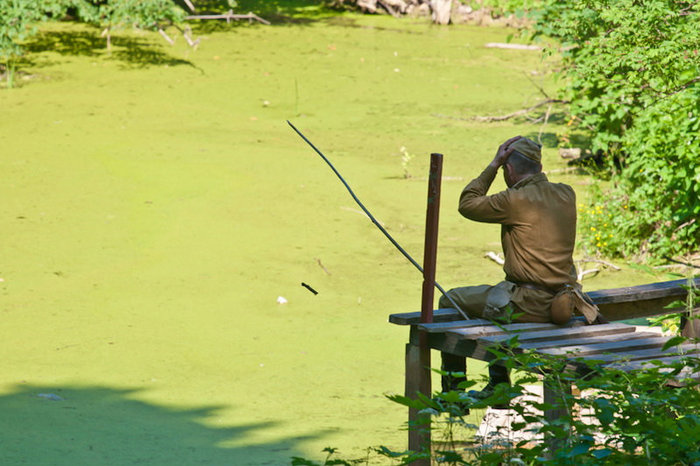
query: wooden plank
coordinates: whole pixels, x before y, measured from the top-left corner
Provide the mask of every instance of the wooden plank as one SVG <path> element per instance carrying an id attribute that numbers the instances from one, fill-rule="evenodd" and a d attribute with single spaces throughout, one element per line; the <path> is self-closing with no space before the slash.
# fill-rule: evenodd
<path id="1" fill-rule="evenodd" d="M 517 334 L 519 343 L 550 342 L 556 342 L 559 344 L 566 344 L 568 339 L 586 337 L 588 338 L 593 337 L 636 332 L 636 327 L 625 324 L 615 323 L 600 325 L 584 326 L 569 328 L 562 328 L 557 326 L 553 329 L 526 332 Z M 514 334 L 500 334 L 502 335 L 487 336 L 479 339 L 492 344 L 500 344 L 513 338 Z"/>
<path id="2" fill-rule="evenodd" d="M 645 285 L 594 291 L 587 293 L 598 306 L 602 315 L 610 321 L 657 316 L 678 312 L 679 309 L 666 309 L 668 305 L 675 301 L 682 300 L 688 294 L 684 287 L 688 280 L 674 280 L 666 282 L 652 283 Z M 700 285 L 700 278 L 696 278 L 695 283 Z"/>
<path id="3" fill-rule="evenodd" d="M 578 341 L 571 345 L 538 349 L 538 353 L 557 355 L 564 355 L 571 353 L 576 357 L 580 357 L 593 354 L 602 354 L 608 352 L 621 352 L 627 350 L 636 350 L 661 347 L 668 341 L 668 337 L 661 337 L 654 333 L 640 332 L 620 335 L 615 335 L 608 339 L 595 341 L 589 340 Z M 521 347 L 527 346 L 536 347 L 537 343 L 526 345 L 521 345 Z"/>
<path id="4" fill-rule="evenodd" d="M 612 342 L 623 341 L 659 336 L 659 333 L 645 332 L 630 332 L 626 333 L 590 337 L 574 338 L 570 340 L 562 341 L 557 340 L 536 342 L 529 342 L 521 344 L 520 348 L 524 349 L 541 350 L 549 348 L 568 346 L 599 344 L 603 344 Z"/>
<path id="5" fill-rule="evenodd" d="M 481 319 L 474 319 L 470 320 L 461 320 L 449 322 L 445 322 L 425 324 L 418 324 L 418 329 L 433 333 L 437 333 L 455 330 L 455 329 L 468 328 L 483 326 L 495 326 L 492 321 Z M 527 323 L 505 324 L 503 327 L 513 331 L 517 331 L 531 329 L 551 329 L 580 326 L 585 325 L 584 317 L 574 317 L 570 322 L 562 326 L 550 323 Z"/>
<path id="6" fill-rule="evenodd" d="M 449 330 L 445 333 L 456 334 L 458 338 L 475 340 L 479 338 L 491 335 L 503 335 L 505 339 L 509 335 L 513 336 L 517 332 L 532 330 L 541 330 L 558 328 L 557 325 L 550 323 L 517 323 L 513 324 L 506 324 L 501 326 L 493 325 L 481 326 Z"/>
<path id="7" fill-rule="evenodd" d="M 614 353 L 585 355 L 584 358 L 603 362 L 612 362 L 625 360 L 630 361 L 646 359 L 653 357 L 658 357 L 688 354 L 700 354 L 700 345 L 694 344 L 685 344 L 678 346 L 669 348 L 663 352 L 660 348 L 645 349 L 634 351 L 622 351 Z"/>
<path id="8" fill-rule="evenodd" d="M 552 348 L 558 349 L 566 345 L 570 347 L 577 345 L 595 345 L 593 344 L 607 345 L 612 342 L 623 341 L 627 342 L 633 339 L 641 339 L 659 335 L 655 333 L 641 332 L 628 332 L 628 333 L 582 338 L 577 338 L 569 340 L 556 340 L 533 342 L 521 343 L 514 351 L 521 352 L 525 350 L 535 350 L 540 353 L 547 354 L 551 353 L 545 350 Z M 469 347 L 470 354 L 469 357 L 486 361 L 493 359 L 490 349 L 500 345 L 485 340 L 479 339 L 473 348 Z M 562 354 L 566 355 L 566 352 L 558 352 L 555 354 Z"/>
<path id="9" fill-rule="evenodd" d="M 587 293 L 597 305 L 612 303 L 643 301 L 653 300 L 661 298 L 674 297 L 676 298 L 686 296 L 688 291 L 681 287 L 687 285 L 687 280 L 682 279 L 672 281 L 660 282 L 630 287 L 592 291 Z M 700 277 L 695 279 L 695 284 L 700 287 Z"/>
<path id="10" fill-rule="evenodd" d="M 417 324 L 418 329 L 430 333 L 441 333 L 445 331 L 460 328 L 465 328 L 479 326 L 479 327 L 486 326 L 492 326 L 493 322 L 483 319 L 475 319 L 471 320 L 461 320 L 445 322 L 436 322 L 424 324 Z"/>
<path id="11" fill-rule="evenodd" d="M 420 323 L 421 312 L 410 312 L 408 313 L 401 313 L 391 314 L 389 317 L 389 322 L 399 325 L 414 325 Z M 464 319 L 457 310 L 448 308 L 443 309 L 437 309 L 433 311 L 433 322 L 445 322 Z"/>
<path id="12" fill-rule="evenodd" d="M 680 311 L 679 307 L 671 309 L 665 307 L 673 302 L 684 299 L 688 292 L 682 286 L 687 285 L 687 280 L 676 280 L 631 287 L 594 291 L 587 293 L 599 307 L 600 311 L 608 320 L 613 321 L 644 317 L 658 316 Z M 695 280 L 696 285 L 700 285 L 700 277 Z"/>
<path id="13" fill-rule="evenodd" d="M 679 299 L 676 297 L 667 297 L 653 300 L 630 302 L 602 304 L 598 306 L 602 315 L 609 321 L 617 321 L 638 318 L 660 316 L 679 312 L 681 308 L 667 308 L 671 303 Z"/>
<path id="14" fill-rule="evenodd" d="M 604 367 L 623 370 L 626 371 L 637 370 L 645 368 L 653 368 L 657 366 L 653 361 L 657 361 L 663 364 L 671 364 L 690 357 L 685 355 L 675 355 L 677 356 L 661 357 L 650 357 L 650 358 L 626 362 L 615 362 L 605 365 Z M 694 360 L 699 358 L 690 356 Z"/>

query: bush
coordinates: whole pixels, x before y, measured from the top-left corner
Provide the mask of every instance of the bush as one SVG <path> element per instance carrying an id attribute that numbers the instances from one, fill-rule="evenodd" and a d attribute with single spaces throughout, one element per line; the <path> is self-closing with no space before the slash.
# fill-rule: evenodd
<path id="1" fill-rule="evenodd" d="M 700 153 L 698 135 L 700 128 L 700 86 L 694 86 L 644 110 L 623 137 L 623 147 L 635 149 L 635 155 L 628 158 L 619 175 L 613 178 L 611 189 L 595 191 L 593 204 L 584 210 L 582 218 L 583 244 L 588 251 L 611 255 L 646 257 L 664 257 L 689 254 L 700 244 L 700 226 L 697 221 L 700 217 Z"/>
<path id="2" fill-rule="evenodd" d="M 40 22 L 63 17 L 68 10 L 75 14 L 79 20 L 102 27 L 107 34 L 107 44 L 109 48 L 109 30 L 127 27 L 156 30 L 164 24 L 181 22 L 185 16 L 184 11 L 170 0 L 111 0 L 107 1 L 85 0 L 1 0 L 0 5 L 0 63 L 7 71 L 7 87 L 13 87 L 13 77 L 18 61 L 24 56 L 23 42 L 37 32 L 36 24 Z"/>
<path id="3" fill-rule="evenodd" d="M 613 2 L 605 0 L 544 0 L 531 12 L 535 22 L 533 36 L 552 36 L 561 42 L 564 78 L 560 96 L 570 101 L 575 129 L 584 132 L 590 139 L 592 152 L 602 158 L 602 170 L 598 174 L 611 181 L 609 189 L 598 189 L 584 214 L 582 236 L 589 249 L 606 255 L 642 258 L 657 258 L 696 251 L 700 245 L 700 230 L 695 220 L 700 212 L 697 184 L 700 180 L 700 150 L 697 140 L 700 86 L 700 3 L 678 0 L 621 0 Z"/>

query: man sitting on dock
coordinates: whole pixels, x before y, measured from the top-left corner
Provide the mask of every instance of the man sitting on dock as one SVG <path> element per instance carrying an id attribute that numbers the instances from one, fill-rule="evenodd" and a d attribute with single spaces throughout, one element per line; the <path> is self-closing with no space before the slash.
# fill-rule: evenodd
<path id="1" fill-rule="evenodd" d="M 471 317 L 508 322 L 551 322 L 563 324 L 569 321 L 575 308 L 584 313 L 590 324 L 599 316 L 594 306 L 587 308 L 578 284 L 573 259 L 576 231 L 576 199 L 574 190 L 566 184 L 549 182 L 542 170 L 541 159 L 541 146 L 528 138 L 517 136 L 506 140 L 499 148 L 495 157 L 482 173 L 465 187 L 459 201 L 459 213 L 472 221 L 501 224 L 501 240 L 504 257 L 505 280 L 494 286 L 484 285 L 455 288 L 447 292 L 453 301 Z M 493 364 L 489 367 L 490 382 L 481 392 L 470 391 L 470 397 L 484 398 L 490 395 L 498 383 L 510 383 L 508 371 L 503 365 Z M 466 373 L 466 358 L 442 353 L 442 370 L 449 373 Z M 486 195 L 501 166 L 508 189 L 490 196 Z M 442 383 L 443 392 L 457 389 L 459 383 L 466 378 L 459 376 L 444 376 Z M 443 295 L 438 303 L 440 308 L 454 307 Z"/>

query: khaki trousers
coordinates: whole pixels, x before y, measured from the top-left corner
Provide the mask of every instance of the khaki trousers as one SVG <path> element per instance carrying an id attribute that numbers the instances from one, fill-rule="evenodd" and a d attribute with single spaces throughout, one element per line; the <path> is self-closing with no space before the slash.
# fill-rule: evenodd
<path id="1" fill-rule="evenodd" d="M 472 318 L 484 318 L 501 321 L 508 321 L 509 315 L 514 306 L 510 302 L 510 295 L 515 285 L 508 282 L 502 282 L 495 286 L 487 285 L 470 286 L 451 289 L 447 293 L 458 306 Z M 459 383 L 466 380 L 466 358 L 443 352 L 441 356 L 442 362 L 441 369 L 448 374 L 442 376 L 442 392 L 448 392 L 454 390 L 459 390 Z M 494 384 L 503 383 L 510 383 L 508 371 L 502 364 L 494 363 L 489 366 L 490 383 Z M 453 308 L 452 302 L 444 296 L 440 296 L 439 308 Z M 517 322 L 528 322 L 527 313 L 517 318 Z"/>
<path id="2" fill-rule="evenodd" d="M 489 285 L 480 285 L 476 286 L 470 286 L 451 289 L 447 293 L 458 306 L 472 318 L 483 318 L 483 312 L 485 308 L 489 294 L 494 287 Z M 454 308 L 453 304 L 445 296 L 441 296 L 439 300 L 439 308 Z"/>

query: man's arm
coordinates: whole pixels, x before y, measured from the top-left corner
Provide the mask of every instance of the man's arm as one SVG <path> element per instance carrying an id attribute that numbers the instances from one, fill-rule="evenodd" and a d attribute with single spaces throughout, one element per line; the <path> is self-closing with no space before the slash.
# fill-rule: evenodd
<path id="1" fill-rule="evenodd" d="M 507 221 L 508 214 L 509 196 L 507 192 L 502 192 L 492 196 L 485 196 L 496 175 L 499 167 L 505 164 L 513 149 L 510 149 L 509 145 L 522 137 L 517 136 L 507 140 L 500 146 L 494 159 L 478 177 L 470 182 L 464 189 L 460 197 L 459 212 L 465 217 L 475 221 L 494 223 L 502 223 Z"/>

